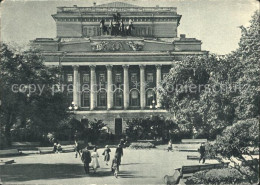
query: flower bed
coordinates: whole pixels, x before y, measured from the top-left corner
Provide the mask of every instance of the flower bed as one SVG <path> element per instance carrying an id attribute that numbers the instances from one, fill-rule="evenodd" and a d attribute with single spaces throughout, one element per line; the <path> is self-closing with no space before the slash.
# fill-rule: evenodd
<path id="1" fill-rule="evenodd" d="M 155 148 L 155 145 L 149 142 L 145 143 L 137 142 L 135 143 L 131 143 L 131 145 L 129 147 L 133 149 L 146 149 Z"/>

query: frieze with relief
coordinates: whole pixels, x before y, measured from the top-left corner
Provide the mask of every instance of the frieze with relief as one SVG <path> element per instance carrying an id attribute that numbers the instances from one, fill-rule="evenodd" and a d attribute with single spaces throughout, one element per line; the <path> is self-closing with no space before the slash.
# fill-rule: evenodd
<path id="1" fill-rule="evenodd" d="M 104 52 L 108 51 L 106 52 L 129 51 L 142 51 L 143 49 L 144 44 L 140 41 L 98 41 L 100 42 L 95 42 L 91 43 L 92 52 L 93 51 L 97 51 L 98 52 L 100 51 Z"/>

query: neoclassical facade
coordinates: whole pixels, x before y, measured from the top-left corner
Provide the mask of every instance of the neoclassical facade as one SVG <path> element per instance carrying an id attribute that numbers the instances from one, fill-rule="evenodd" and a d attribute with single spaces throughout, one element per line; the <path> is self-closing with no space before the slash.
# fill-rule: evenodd
<path id="1" fill-rule="evenodd" d="M 78 119 L 102 119 L 108 126 L 112 132 L 118 135 L 124 132 L 126 120 L 136 117 L 142 117 L 162 114 L 170 116 L 163 108 L 160 102 L 160 95 L 157 90 L 160 86 L 161 80 L 166 76 L 174 62 L 181 61 L 184 56 L 191 55 L 207 55 L 207 51 L 201 51 L 201 41 L 194 38 L 188 38 L 183 34 L 177 37 L 177 28 L 180 23 L 181 15 L 178 16 L 176 7 L 141 7 L 119 2 L 100 5 L 95 5 L 91 7 L 58 7 L 56 14 L 52 16 L 56 22 L 57 32 L 57 38 L 37 38 L 31 42 L 33 46 L 41 50 L 45 60 L 45 65 L 58 65 L 62 67 L 64 71 L 63 78 L 64 84 L 63 89 L 69 94 L 68 106 L 71 110 L 73 109 Z M 107 27 L 114 13 L 119 13 L 126 27 L 130 19 L 133 23 L 134 27 L 130 35 L 111 35 L 104 33 L 100 27 L 100 21 L 104 20 Z"/>

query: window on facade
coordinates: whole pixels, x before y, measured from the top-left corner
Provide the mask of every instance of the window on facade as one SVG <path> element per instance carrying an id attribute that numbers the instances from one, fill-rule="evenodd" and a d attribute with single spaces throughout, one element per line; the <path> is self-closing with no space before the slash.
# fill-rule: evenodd
<path id="1" fill-rule="evenodd" d="M 89 83 L 90 81 L 90 75 L 88 74 L 83 74 L 83 83 Z"/>
<path id="2" fill-rule="evenodd" d="M 67 82 L 73 82 L 73 75 L 71 74 L 67 74 Z"/>
<path id="3" fill-rule="evenodd" d="M 99 82 L 101 83 L 105 83 L 105 74 L 100 74 L 99 77 Z"/>
<path id="4" fill-rule="evenodd" d="M 121 106 L 119 107 L 123 106 L 123 92 L 121 90 L 117 90 L 115 93 L 115 106 Z"/>
<path id="5" fill-rule="evenodd" d="M 135 83 L 136 81 L 137 83 L 137 73 L 131 73 L 131 82 Z"/>
<path id="6" fill-rule="evenodd" d="M 133 106 L 139 106 L 139 92 L 137 90 L 133 90 L 131 93 L 130 98 L 130 105 Z"/>
<path id="7" fill-rule="evenodd" d="M 152 84 L 153 80 L 153 73 L 147 73 L 147 82 L 151 82 Z"/>
<path id="8" fill-rule="evenodd" d="M 151 106 L 152 105 L 153 107 L 154 103 L 153 101 L 155 101 L 155 94 L 153 90 L 148 90 L 146 94 L 147 94 L 146 101 L 146 106 Z"/>
<path id="9" fill-rule="evenodd" d="M 121 83 L 122 81 L 122 76 L 119 72 L 117 75 L 116 73 L 115 80 L 116 83 Z"/>
<path id="10" fill-rule="evenodd" d="M 82 95 L 82 107 L 89 107 L 90 105 L 90 96 L 89 92 L 83 92 Z"/>
<path id="11" fill-rule="evenodd" d="M 98 106 L 106 106 L 106 91 L 100 91 L 99 93 L 99 97 Z"/>

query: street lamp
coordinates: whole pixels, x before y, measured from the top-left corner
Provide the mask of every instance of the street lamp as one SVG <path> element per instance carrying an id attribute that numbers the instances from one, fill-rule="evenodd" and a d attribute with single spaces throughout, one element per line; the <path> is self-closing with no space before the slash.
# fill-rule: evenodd
<path id="1" fill-rule="evenodd" d="M 153 108 L 157 109 L 158 107 L 156 104 L 155 99 L 154 101 L 154 96 L 153 98 L 151 106 L 150 104 L 150 109 L 154 109 Z"/>
<path id="2" fill-rule="evenodd" d="M 73 101 L 69 107 L 69 110 L 74 112 L 74 111 L 78 110 L 78 107 Z"/>

